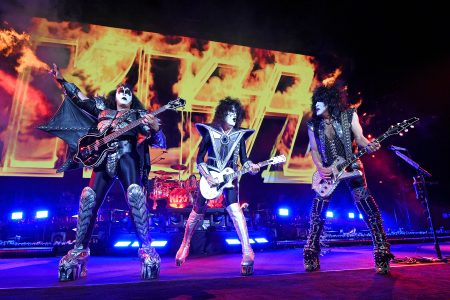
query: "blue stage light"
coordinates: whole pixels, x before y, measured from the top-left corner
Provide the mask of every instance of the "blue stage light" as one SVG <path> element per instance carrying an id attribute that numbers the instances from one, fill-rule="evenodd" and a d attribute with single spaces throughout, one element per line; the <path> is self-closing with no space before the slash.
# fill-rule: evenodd
<path id="1" fill-rule="evenodd" d="M 19 220 L 23 219 L 23 212 L 12 212 L 11 217 L 12 220 Z"/>
<path id="2" fill-rule="evenodd" d="M 139 247 L 139 242 L 138 241 L 134 241 L 132 245 L 130 246 L 133 247 Z"/>
<path id="3" fill-rule="evenodd" d="M 46 210 L 44 211 L 37 211 L 36 214 L 35 218 L 36 217 L 38 219 L 47 218 L 48 216 L 48 211 Z"/>
<path id="4" fill-rule="evenodd" d="M 279 208 L 278 211 L 279 216 L 289 216 L 289 209 L 287 208 Z"/>
<path id="5" fill-rule="evenodd" d="M 151 246 L 156 247 L 162 247 L 166 246 L 166 245 L 168 241 L 164 240 L 156 241 L 157 240 L 151 242 Z"/>
<path id="6" fill-rule="evenodd" d="M 255 241 L 258 243 L 268 243 L 268 240 L 265 238 L 255 238 Z"/>
<path id="7" fill-rule="evenodd" d="M 117 241 L 114 245 L 114 247 L 128 247 L 131 243 L 131 241 Z"/>
<path id="8" fill-rule="evenodd" d="M 327 211 L 326 213 L 326 217 L 329 218 L 333 218 L 334 215 L 332 211 Z"/>
<path id="9" fill-rule="evenodd" d="M 237 239 L 225 239 L 226 243 L 229 245 L 239 245 L 240 243 L 241 242 Z"/>
<path id="10" fill-rule="evenodd" d="M 359 219 L 363 219 L 363 217 L 361 213 L 359 213 Z"/>
<path id="11" fill-rule="evenodd" d="M 348 216 L 350 219 L 354 219 L 355 218 L 355 214 L 353 212 L 349 212 L 348 215 Z"/>

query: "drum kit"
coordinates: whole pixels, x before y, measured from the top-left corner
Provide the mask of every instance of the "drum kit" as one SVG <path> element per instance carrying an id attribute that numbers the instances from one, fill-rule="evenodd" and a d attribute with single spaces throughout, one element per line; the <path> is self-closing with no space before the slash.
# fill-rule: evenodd
<path id="1" fill-rule="evenodd" d="M 150 199 L 154 201 L 161 199 L 166 199 L 170 207 L 177 208 L 183 208 L 193 203 L 193 200 L 196 195 L 198 187 L 198 182 L 194 175 L 185 181 L 181 180 L 181 171 L 186 170 L 186 166 L 180 164 L 170 165 L 171 169 L 178 172 L 169 172 L 162 170 L 152 172 L 157 175 L 154 179 L 153 190 L 150 195 Z M 178 173 L 178 179 L 173 179 L 173 176 Z"/>

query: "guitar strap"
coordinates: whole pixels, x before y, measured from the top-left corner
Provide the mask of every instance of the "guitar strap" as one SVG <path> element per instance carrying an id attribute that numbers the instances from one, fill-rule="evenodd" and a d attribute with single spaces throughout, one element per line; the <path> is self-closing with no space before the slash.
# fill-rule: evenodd
<path id="1" fill-rule="evenodd" d="M 345 111 L 341 113 L 341 121 L 343 132 L 343 141 L 345 152 L 346 158 L 347 160 L 351 159 L 352 155 L 351 142 L 351 137 L 350 128 L 351 124 L 349 123 L 348 118 L 347 111 Z"/>

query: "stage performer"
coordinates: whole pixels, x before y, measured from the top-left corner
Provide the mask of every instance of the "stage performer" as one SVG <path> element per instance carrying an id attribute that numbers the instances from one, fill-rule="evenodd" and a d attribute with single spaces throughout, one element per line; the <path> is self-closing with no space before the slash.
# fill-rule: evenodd
<path id="1" fill-rule="evenodd" d="M 196 127 L 202 137 L 200 144 L 196 161 L 198 170 L 203 178 L 204 176 L 211 187 L 217 185 L 217 179 L 213 178 L 209 171 L 212 170 L 219 172 L 228 167 L 238 171 L 238 158 L 243 168 L 249 168 L 252 174 L 256 174 L 259 170 L 259 166 L 253 163 L 248 159 L 246 151 L 245 141 L 255 130 L 239 128 L 244 118 L 244 110 L 239 100 L 228 97 L 221 100 L 216 108 L 212 124 L 205 124 L 197 123 Z M 243 258 L 241 264 L 241 274 L 245 276 L 253 275 L 254 253 L 250 244 L 248 231 L 246 221 L 238 199 L 238 182 L 236 178 L 233 183 L 234 188 L 226 188 L 223 192 L 225 198 L 224 203 L 236 230 L 242 246 Z M 183 241 L 176 255 L 176 265 L 181 267 L 189 253 L 190 242 L 196 228 L 203 219 L 207 206 L 207 201 L 199 192 L 197 197 L 194 201 L 194 205 L 187 221 Z M 204 158 L 208 154 L 206 162 Z"/>
<path id="2" fill-rule="evenodd" d="M 148 146 L 166 148 L 165 138 L 159 126 L 159 120 L 147 111 L 132 91 L 131 85 L 123 84 L 119 85 L 116 90 L 110 92 L 107 97 L 87 97 L 72 83 L 67 82 L 60 73 L 58 67 L 54 64 L 50 72 L 63 89 L 66 97 L 62 106 L 58 111 L 61 115 L 55 125 L 55 116 L 47 126 L 41 126 L 42 129 L 51 133 L 58 127 L 80 127 L 72 121 L 72 113 L 63 114 L 72 106 L 71 112 L 78 114 L 89 114 L 93 116 L 93 126 L 100 132 L 114 132 L 124 127 L 139 118 L 144 117 L 143 123 L 115 139 L 112 143 L 118 148 L 107 155 L 101 164 L 94 168 L 89 185 L 83 189 L 81 194 L 78 214 L 75 245 L 59 262 L 58 276 L 60 281 L 68 281 L 87 276 L 86 264 L 90 255 L 89 244 L 99 209 L 106 195 L 117 178 L 123 187 L 135 226 L 140 245 L 138 254 L 142 262 L 141 274 L 143 279 L 158 279 L 160 268 L 160 257 L 151 244 L 149 233 L 149 218 L 144 187 L 150 171 L 150 159 Z M 71 158 L 74 153 L 70 153 L 69 159 L 59 171 L 64 171 L 78 166 Z M 67 138 L 66 133 L 59 133 L 58 137 Z M 142 137 L 143 142 L 137 138 Z"/>
<path id="3" fill-rule="evenodd" d="M 334 85 L 316 87 L 313 93 L 311 109 L 314 115 L 308 122 L 308 132 L 311 149 L 312 158 L 322 179 L 331 179 L 332 172 L 330 167 L 335 159 L 339 156 L 348 160 L 358 146 L 367 148 L 369 153 L 379 150 L 380 146 L 379 142 L 371 142 L 365 137 L 355 108 L 350 108 L 345 103 L 345 94 Z M 389 272 L 390 261 L 393 256 L 390 251 L 378 206 L 369 191 L 367 186 L 362 163 L 358 160 L 350 166 L 351 169 L 361 171 L 358 176 L 345 179 L 347 185 L 351 192 L 354 202 L 371 232 L 374 248 L 375 269 L 377 273 L 385 274 Z M 320 240 L 331 195 L 327 197 L 322 197 L 317 193 L 313 201 L 310 216 L 310 230 L 304 250 L 304 265 L 306 271 L 315 271 L 320 269 L 319 257 L 320 253 Z"/>

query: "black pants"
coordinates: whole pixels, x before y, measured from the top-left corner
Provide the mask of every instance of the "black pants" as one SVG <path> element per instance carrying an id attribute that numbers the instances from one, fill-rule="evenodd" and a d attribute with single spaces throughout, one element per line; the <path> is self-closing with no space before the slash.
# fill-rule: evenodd
<path id="1" fill-rule="evenodd" d="M 101 206 L 107 194 L 115 181 L 116 177 L 111 177 L 107 172 L 105 166 L 105 161 L 99 167 L 94 170 L 90 180 L 89 186 L 95 193 L 95 204 L 86 234 L 82 242 L 83 246 L 87 248 L 91 237 L 99 209 Z M 130 185 L 135 184 L 141 185 L 139 173 L 139 156 L 135 151 L 130 153 L 126 153 L 121 156 L 117 166 L 117 176 L 123 188 L 125 196 L 127 190 Z"/>

